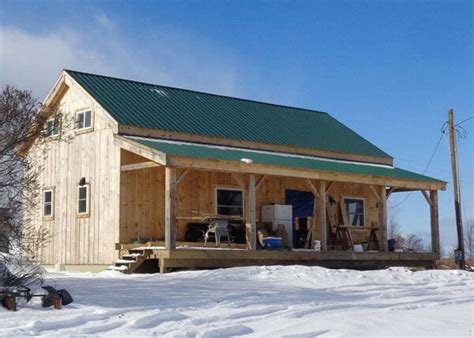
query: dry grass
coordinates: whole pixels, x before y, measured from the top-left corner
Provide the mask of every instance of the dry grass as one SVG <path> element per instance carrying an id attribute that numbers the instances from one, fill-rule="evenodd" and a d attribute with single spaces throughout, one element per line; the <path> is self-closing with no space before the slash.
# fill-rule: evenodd
<path id="1" fill-rule="evenodd" d="M 458 267 L 453 258 L 442 258 L 436 262 L 436 268 L 439 269 L 457 269 Z M 467 259 L 465 264 L 471 267 L 474 267 L 474 259 Z"/>

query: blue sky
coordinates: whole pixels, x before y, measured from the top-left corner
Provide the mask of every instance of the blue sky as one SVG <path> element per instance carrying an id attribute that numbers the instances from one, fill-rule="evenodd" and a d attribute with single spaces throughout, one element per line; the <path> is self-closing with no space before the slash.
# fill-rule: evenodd
<path id="1" fill-rule="evenodd" d="M 327 111 L 393 156 L 397 166 L 413 171 L 422 172 L 438 139 L 449 108 L 454 108 L 456 121 L 460 121 L 473 115 L 473 1 L 128 1 L 0 1 L 0 83 L 12 83 L 30 89 L 42 99 L 63 67 L 150 82 Z M 402 227 L 405 232 L 415 232 L 429 239 L 429 211 L 423 196 L 416 192 L 401 206 L 395 207 L 405 196 L 396 194 L 389 198 L 389 213 Z M 474 148 L 474 118 L 462 125 L 468 133 L 467 138 L 458 140 L 465 219 L 473 219 L 474 176 L 472 155 Z M 442 243 L 449 251 L 454 244 L 455 232 L 451 183 L 446 191 L 440 193 L 440 214 Z M 447 137 L 444 137 L 426 174 L 451 182 Z"/>

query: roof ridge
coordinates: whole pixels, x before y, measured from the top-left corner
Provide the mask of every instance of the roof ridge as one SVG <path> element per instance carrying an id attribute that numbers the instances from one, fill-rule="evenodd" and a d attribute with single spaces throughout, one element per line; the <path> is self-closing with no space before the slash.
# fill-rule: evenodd
<path id="1" fill-rule="evenodd" d="M 302 110 L 315 113 L 324 114 L 331 116 L 328 112 L 325 112 L 312 109 L 292 106 L 280 104 L 249 99 L 218 94 L 205 92 L 189 89 L 156 84 L 128 79 L 111 76 L 85 72 L 68 69 L 63 69 L 64 71 L 69 72 L 101 77 L 106 78 L 123 81 L 144 85 L 157 87 L 161 87 L 174 90 L 177 90 L 213 96 L 243 101 L 280 107 L 298 110 Z"/>

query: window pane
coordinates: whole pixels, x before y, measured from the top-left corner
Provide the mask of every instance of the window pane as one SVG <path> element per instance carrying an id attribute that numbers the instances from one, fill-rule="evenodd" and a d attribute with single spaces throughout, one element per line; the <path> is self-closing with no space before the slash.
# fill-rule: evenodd
<path id="1" fill-rule="evenodd" d="M 228 215 L 239 216 L 243 216 L 243 211 L 241 207 L 229 207 L 219 206 L 217 210 L 217 213 L 220 215 Z"/>
<path id="2" fill-rule="evenodd" d="M 217 213 L 221 215 L 232 215 L 243 216 L 243 195 L 242 191 L 235 190 L 231 190 L 217 189 Z"/>
<path id="3" fill-rule="evenodd" d="M 242 193 L 241 191 L 231 190 L 218 190 L 217 193 L 217 205 L 236 206 L 242 206 Z"/>
<path id="4" fill-rule="evenodd" d="M 51 216 L 52 214 L 52 205 L 50 204 L 45 204 L 44 207 L 44 216 Z"/>
<path id="5" fill-rule="evenodd" d="M 77 116 L 77 128 L 79 129 L 84 128 L 84 113 L 78 113 Z"/>
<path id="6" fill-rule="evenodd" d="M 52 134 L 53 124 L 52 126 L 52 121 L 47 121 L 46 130 L 46 135 L 49 136 Z"/>
<path id="7" fill-rule="evenodd" d="M 86 199 L 87 197 L 87 187 L 79 187 L 79 199 Z"/>
<path id="8" fill-rule="evenodd" d="M 52 201 L 52 191 L 45 191 L 44 194 L 44 203 L 51 203 Z"/>
<path id="9" fill-rule="evenodd" d="M 55 119 L 56 120 L 52 121 L 52 126 L 51 135 L 58 135 L 59 131 L 59 121 Z"/>
<path id="10" fill-rule="evenodd" d="M 348 214 L 348 220 L 350 225 L 357 226 L 363 226 L 364 224 L 364 205 L 363 200 L 359 199 L 349 199 L 349 198 L 344 200 L 346 205 L 346 209 Z"/>
<path id="11" fill-rule="evenodd" d="M 80 200 L 79 202 L 79 206 L 78 211 L 79 213 L 83 213 L 87 212 L 87 201 L 85 200 Z"/>
<path id="12" fill-rule="evenodd" d="M 91 111 L 88 111 L 83 114 L 85 115 L 84 122 L 84 128 L 87 128 L 91 126 Z"/>
<path id="13" fill-rule="evenodd" d="M 354 216 L 356 215 L 349 213 L 348 218 L 349 218 L 348 221 L 349 219 L 349 224 L 354 225 Z"/>

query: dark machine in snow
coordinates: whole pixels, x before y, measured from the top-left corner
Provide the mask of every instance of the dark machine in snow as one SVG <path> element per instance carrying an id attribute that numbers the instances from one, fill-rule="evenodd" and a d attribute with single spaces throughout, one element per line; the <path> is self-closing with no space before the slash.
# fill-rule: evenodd
<path id="1" fill-rule="evenodd" d="M 52 306 L 56 309 L 60 309 L 64 306 L 73 302 L 73 298 L 67 290 L 63 289 L 58 290 L 51 286 L 42 286 L 45 282 L 41 268 L 37 265 L 14 258 L 3 255 L 0 258 L 0 299 L 2 306 L 8 310 L 17 311 L 18 300 L 23 300 L 26 304 L 36 297 L 41 298 L 43 308 Z M 42 292 L 34 293 L 32 290 L 33 288 L 42 290 Z"/>

